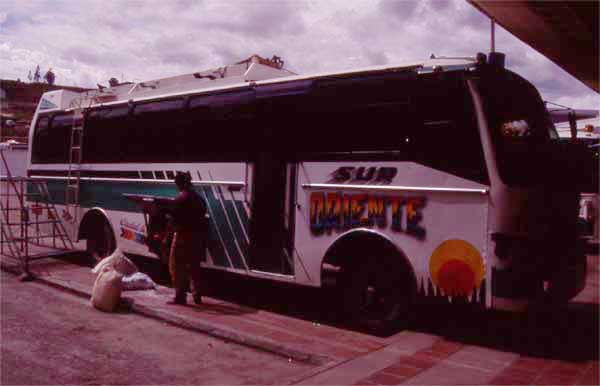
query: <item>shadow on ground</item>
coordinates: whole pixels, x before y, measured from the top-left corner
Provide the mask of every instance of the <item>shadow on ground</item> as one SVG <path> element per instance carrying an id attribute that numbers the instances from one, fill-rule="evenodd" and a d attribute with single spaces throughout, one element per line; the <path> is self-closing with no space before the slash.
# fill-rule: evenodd
<path id="1" fill-rule="evenodd" d="M 461 343 L 532 356 L 571 361 L 598 360 L 599 354 L 600 308 L 598 304 L 586 303 L 572 303 L 565 305 L 539 307 L 523 314 L 477 310 L 467 305 L 434 305 L 417 307 L 410 321 L 409 330 L 435 334 Z M 203 293 L 211 297 L 253 308 L 265 310 L 302 319 L 365 333 L 371 333 L 365 329 L 336 319 L 335 300 L 321 289 L 303 287 L 255 279 L 215 270 L 204 270 L 203 277 L 205 285 Z M 131 256 L 140 270 L 150 275 L 157 283 L 168 286 L 170 279 L 166 268 L 157 261 L 141 257 Z M 393 335 L 403 329 L 399 327 L 390 331 L 385 335 Z"/>
<path id="2" fill-rule="evenodd" d="M 484 311 L 435 308 L 427 308 L 420 310 L 418 318 L 412 329 L 442 336 L 465 344 L 481 346 L 523 355 L 570 361 L 599 360 L 599 332 L 600 324 L 599 315 L 600 309 L 598 304 L 584 303 L 571 303 L 563 306 L 546 306 L 533 309 L 526 313 L 516 313 L 492 311 L 488 310 Z"/>

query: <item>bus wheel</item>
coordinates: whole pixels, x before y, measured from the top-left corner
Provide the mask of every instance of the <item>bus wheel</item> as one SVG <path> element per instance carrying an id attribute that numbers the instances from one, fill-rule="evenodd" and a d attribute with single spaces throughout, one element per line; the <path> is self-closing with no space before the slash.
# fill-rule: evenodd
<path id="1" fill-rule="evenodd" d="M 342 299 L 341 304 L 343 308 L 342 313 L 350 322 L 355 323 L 377 333 L 385 333 L 399 325 L 400 319 L 404 311 L 408 311 L 410 295 L 402 292 L 407 287 L 401 281 L 401 272 L 397 269 L 389 269 L 389 267 L 379 267 L 373 264 L 351 265 L 342 275 Z"/>
<path id="2" fill-rule="evenodd" d="M 86 246 L 86 250 L 88 254 L 94 262 L 98 262 L 112 254 L 116 248 L 114 236 L 111 228 L 107 221 L 103 220 L 94 227 L 87 239 Z"/>

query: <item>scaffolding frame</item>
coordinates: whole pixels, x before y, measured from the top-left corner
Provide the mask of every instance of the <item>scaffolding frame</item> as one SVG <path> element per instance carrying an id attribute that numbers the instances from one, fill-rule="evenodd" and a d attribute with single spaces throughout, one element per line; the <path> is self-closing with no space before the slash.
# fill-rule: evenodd
<path id="1" fill-rule="evenodd" d="M 12 176 L 2 149 L 0 149 L 0 158 L 8 175 L 0 176 L 3 187 L 0 191 L 0 255 L 10 258 L 17 262 L 26 277 L 30 277 L 29 261 L 50 257 L 52 254 L 45 253 L 35 254 L 31 253 L 30 244 L 62 251 L 74 251 L 74 245 L 51 198 L 46 181 L 42 179 Z M 49 239 L 52 243 L 45 243 Z"/>

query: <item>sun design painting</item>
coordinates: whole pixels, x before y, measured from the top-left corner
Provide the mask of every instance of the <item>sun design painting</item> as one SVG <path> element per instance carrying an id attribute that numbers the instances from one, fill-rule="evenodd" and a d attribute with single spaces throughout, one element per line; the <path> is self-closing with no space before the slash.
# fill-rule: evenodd
<path id="1" fill-rule="evenodd" d="M 485 276 L 485 265 L 482 257 L 478 250 L 469 243 L 463 240 L 453 239 L 444 242 L 437 247 L 431 256 L 430 261 L 430 272 L 433 283 L 443 291 L 444 295 L 449 296 L 467 296 L 472 293 L 474 289 L 479 287 Z"/>

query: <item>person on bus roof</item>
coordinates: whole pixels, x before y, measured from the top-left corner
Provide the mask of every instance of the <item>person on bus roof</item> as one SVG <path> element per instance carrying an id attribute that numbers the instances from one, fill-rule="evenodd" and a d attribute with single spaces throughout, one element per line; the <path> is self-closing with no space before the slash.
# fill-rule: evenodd
<path id="1" fill-rule="evenodd" d="M 171 211 L 174 233 L 169 258 L 169 267 L 172 283 L 175 289 L 175 298 L 167 303 L 185 305 L 187 301 L 187 285 L 189 279 L 195 304 L 201 304 L 200 279 L 200 262 L 206 250 L 208 235 L 208 229 L 206 216 L 207 208 L 205 201 L 193 190 L 190 173 L 177 172 L 174 180 L 179 192 L 174 201 Z"/>

